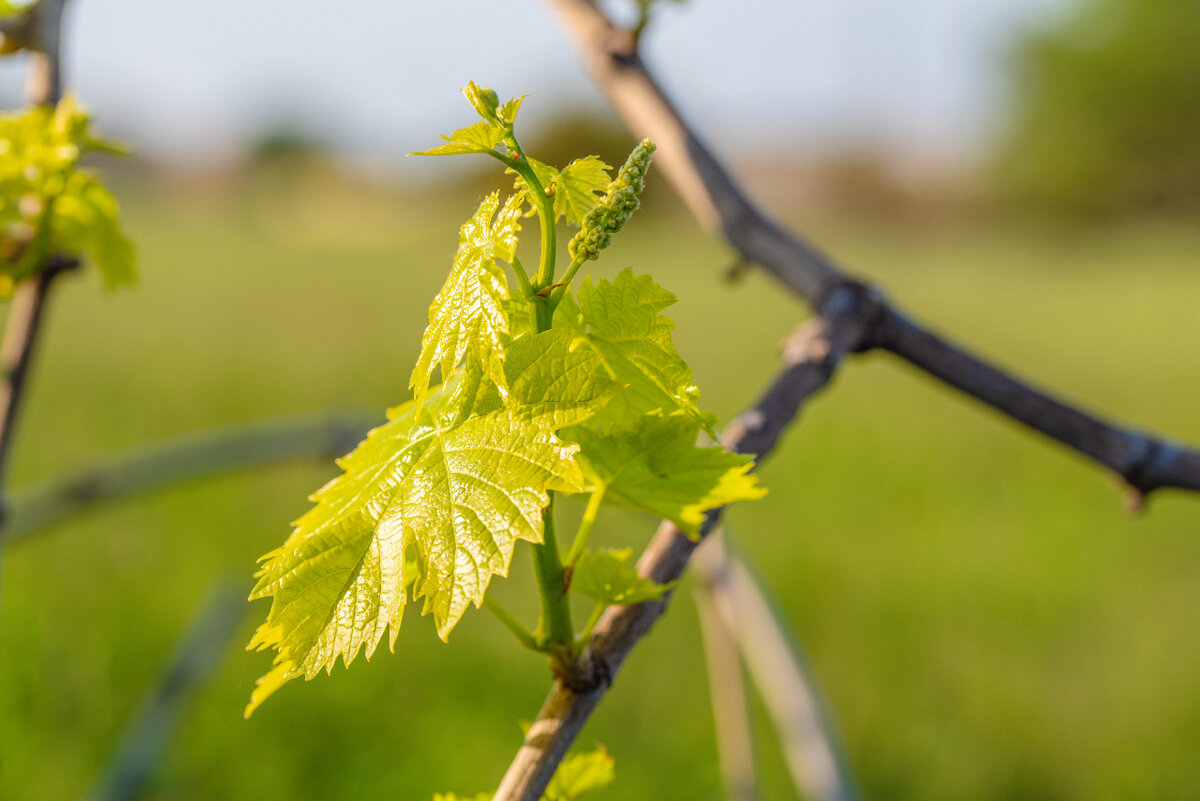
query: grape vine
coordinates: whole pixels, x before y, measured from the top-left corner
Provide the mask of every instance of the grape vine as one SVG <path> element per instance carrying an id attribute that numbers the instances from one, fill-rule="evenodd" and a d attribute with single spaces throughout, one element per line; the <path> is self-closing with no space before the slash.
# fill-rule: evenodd
<path id="1" fill-rule="evenodd" d="M 639 144 L 616 174 L 596 156 L 585 156 L 559 169 L 525 155 L 513 127 L 524 97 L 501 102 L 494 91 L 471 84 L 463 90 L 480 120 L 443 137 L 444 143 L 419 155 L 484 154 L 502 163 L 515 183 L 506 198 L 493 191 L 460 230 L 458 249 L 445 284 L 434 299 L 410 384 L 414 399 L 388 411 L 388 420 L 338 463 L 344 472 L 312 496 L 314 503 L 281 547 L 265 555 L 252 598 L 273 598 L 268 616 L 249 643 L 252 649 L 275 648 L 274 668 L 257 682 L 246 715 L 284 684 L 373 654 L 386 632 L 392 647 L 408 600 L 419 600 L 444 641 L 470 605 L 486 606 L 523 645 L 546 655 L 556 675 L 570 676 L 603 609 L 658 598 L 669 588 L 638 576 L 629 551 L 590 547 L 590 533 L 602 505 L 647 511 L 695 534 L 709 509 L 763 496 L 748 457 L 698 443 L 711 433 L 714 419 L 700 410 L 692 373 L 672 343 L 673 322 L 663 313 L 676 299 L 651 278 L 626 269 L 610 279 L 575 278 L 585 262 L 596 260 L 636 212 L 654 148 L 648 140 Z M 492 577 L 507 575 L 517 542 L 531 544 L 540 601 L 540 620 L 531 630 L 486 595 Z M 555 493 L 588 496 L 582 523 L 565 553 L 559 548 L 553 514 Z M 527 271 L 518 253 L 523 221 L 537 215 L 541 239 L 536 271 Z M 557 273 L 557 228 L 561 223 L 578 229 L 568 244 L 568 267 Z M 580 629 L 572 617 L 571 592 L 594 605 Z"/>

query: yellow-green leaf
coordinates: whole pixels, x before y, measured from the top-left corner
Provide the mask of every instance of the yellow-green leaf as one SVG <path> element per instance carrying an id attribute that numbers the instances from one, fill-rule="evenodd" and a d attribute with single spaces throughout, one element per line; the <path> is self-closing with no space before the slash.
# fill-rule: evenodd
<path id="1" fill-rule="evenodd" d="M 582 489 L 582 475 L 573 458 L 578 446 L 559 440 L 538 416 L 513 404 L 494 409 L 497 396 L 480 391 L 469 375 L 482 376 L 482 370 L 462 370 L 448 386 L 433 393 L 419 412 L 414 401 L 389 411 L 389 422 L 373 431 L 357 449 L 338 463 L 345 472 L 313 496 L 316 505 L 296 522 L 296 528 L 281 548 L 266 555 L 252 598 L 273 597 L 271 611 L 251 642 L 251 648 L 277 648 L 276 666 L 253 694 L 247 715 L 287 680 L 331 670 L 339 657 L 348 665 L 363 648 L 369 658 L 387 629 L 393 644 L 411 584 L 413 598 L 425 598 L 424 613 L 432 613 L 439 635 L 445 639 L 470 603 L 480 605 L 492 575 L 506 575 L 516 541 L 542 542 L 542 514 L 550 490 L 573 492 Z"/>
<path id="2" fill-rule="evenodd" d="M 757 499 L 766 494 L 752 471 L 753 460 L 750 456 L 731 453 L 719 447 L 701 447 L 696 444 L 700 431 L 699 425 L 693 418 L 678 413 L 667 416 L 649 413 L 630 426 L 598 432 L 589 425 L 570 428 L 564 435 L 582 446 L 579 458 L 590 483 L 605 488 L 604 500 L 607 504 L 642 510 L 674 522 L 683 530 L 692 534 L 697 533 L 707 511 L 736 501 Z"/>
<path id="3" fill-rule="evenodd" d="M 509 331 L 506 309 L 508 294 L 507 278 L 497 259 L 511 262 L 514 257 L 520 225 L 520 197 L 513 194 L 500 209 L 498 193 L 494 192 L 483 201 L 476 213 L 460 230 L 460 243 L 450 274 L 429 308 L 429 324 L 423 336 L 420 355 L 410 381 L 418 406 L 422 403 L 435 367 L 440 365 L 443 379 L 470 353 L 477 359 L 487 375 L 501 386 L 505 387 L 502 341 Z"/>

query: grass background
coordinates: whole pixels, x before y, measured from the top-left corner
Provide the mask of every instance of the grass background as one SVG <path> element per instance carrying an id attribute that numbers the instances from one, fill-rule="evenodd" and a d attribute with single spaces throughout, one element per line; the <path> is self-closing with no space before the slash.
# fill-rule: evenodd
<path id="1" fill-rule="evenodd" d="M 1113 481 L 1100 470 L 883 355 L 850 362 L 762 470 L 769 498 L 730 513 L 732 535 L 770 583 L 829 696 L 864 797 L 889 800 L 1194 798 L 1200 779 L 1200 500 L 1166 492 L 1139 517 L 1125 514 Z M 123 189 L 128 227 L 140 246 L 142 281 L 133 291 L 105 295 L 92 274 L 64 281 L 54 301 L 24 413 L 12 474 L 16 486 L 120 449 L 217 425 L 324 410 L 381 409 L 403 400 L 429 302 L 449 267 L 458 225 L 475 207 L 469 191 L 414 200 L 307 172 L 285 181 L 196 186 L 179 179 Z M 310 492 L 333 474 L 330 463 L 302 463 L 222 477 L 107 506 L 20 542 L 5 553 L 0 617 L 0 799 L 79 798 L 101 774 L 124 728 L 214 579 L 232 576 L 249 590 L 256 557 L 281 542 Z M 1100 413 L 1198 442 L 1200 234 L 1168 226 L 1050 233 L 993 224 L 919 225 L 804 219 L 813 238 L 931 325 Z M 469 613 L 446 647 L 426 620 L 410 613 L 393 654 L 286 689 L 244 723 L 240 710 L 270 657 L 241 650 L 268 606 L 254 604 L 216 673 L 191 702 L 146 797 L 168 799 L 429 799 L 435 791 L 474 792 L 495 785 L 521 739 L 517 721 L 533 717 L 549 684 L 540 658 L 520 650 L 487 614 Z M 808 312 L 762 275 L 729 286 L 721 276 L 733 257 L 668 202 L 630 225 L 600 269 L 649 271 L 679 295 L 677 344 L 695 369 L 707 406 L 727 419 L 753 399 L 775 371 L 777 344 Z M 596 799 L 717 798 L 720 793 L 698 625 L 686 582 L 663 621 L 630 659 L 582 739 L 605 744 L 616 758 L 618 781 Z M 536 607 L 524 548 L 509 579 L 493 585 L 505 603 L 531 621 Z M 597 541 L 641 546 L 654 521 L 616 511 L 598 528 Z M 770 799 L 795 799 L 761 713 L 763 780 Z"/>

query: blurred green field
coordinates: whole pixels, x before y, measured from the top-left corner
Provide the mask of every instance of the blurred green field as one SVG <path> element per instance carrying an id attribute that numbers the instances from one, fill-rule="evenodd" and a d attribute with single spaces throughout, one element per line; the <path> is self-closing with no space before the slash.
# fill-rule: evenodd
<path id="1" fill-rule="evenodd" d="M 1200 768 L 1200 499 L 1163 492 L 1138 518 L 1126 514 L 1112 480 L 1101 471 L 882 355 L 850 363 L 762 471 L 772 495 L 729 516 L 733 536 L 771 583 L 826 688 L 865 798 L 891 801 L 1195 799 Z M 292 184 L 197 189 L 179 181 L 125 192 L 128 226 L 140 245 L 142 281 L 133 291 L 103 295 L 93 275 L 65 281 L 55 301 L 17 445 L 12 479 L 17 486 L 116 450 L 216 425 L 323 410 L 383 408 L 404 400 L 428 302 L 440 284 L 474 197 L 464 194 L 424 202 L 297 178 Z M 233 575 L 249 587 L 256 557 L 278 544 L 332 465 L 309 463 L 241 473 L 106 507 L 18 543 L 5 554 L 0 620 L 0 799 L 78 799 L 99 776 L 124 728 L 214 579 Z M 1049 234 L 987 226 L 939 228 L 819 221 L 812 236 L 856 270 L 877 279 L 921 319 L 1101 413 L 1199 443 L 1200 233 L 1169 227 Z M 146 799 L 429 799 L 436 790 L 478 791 L 496 784 L 549 685 L 539 657 L 521 651 L 488 615 L 471 612 L 444 646 L 426 620 L 410 613 L 393 654 L 285 689 L 246 723 L 240 712 L 270 656 L 241 650 L 268 605 L 256 603 L 216 674 L 192 700 Z M 775 370 L 777 343 L 807 312 L 761 275 L 731 286 L 721 278 L 732 256 L 675 209 L 635 221 L 603 264 L 649 271 L 679 295 L 677 340 L 712 408 L 726 420 L 756 396 Z M 718 798 L 720 790 L 698 627 L 687 585 L 664 620 L 630 659 L 582 740 L 606 745 L 616 758 L 618 781 L 596 799 Z M 536 603 L 522 549 L 512 579 L 494 584 L 506 604 L 532 621 Z M 654 529 L 652 520 L 615 512 L 598 532 L 599 539 L 640 546 Z M 768 799 L 795 799 L 761 714 L 763 775 Z"/>

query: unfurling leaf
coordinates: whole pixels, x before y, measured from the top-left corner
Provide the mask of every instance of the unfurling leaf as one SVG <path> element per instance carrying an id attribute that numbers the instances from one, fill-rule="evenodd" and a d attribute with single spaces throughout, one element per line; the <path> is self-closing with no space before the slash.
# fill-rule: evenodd
<path id="1" fill-rule="evenodd" d="M 429 324 L 423 336 L 420 357 L 409 381 L 419 407 L 423 401 L 435 366 L 440 365 L 443 379 L 470 353 L 477 359 L 487 375 L 504 389 L 502 340 L 509 331 L 505 306 L 508 296 L 507 278 L 497 259 L 511 262 L 515 254 L 519 226 L 521 198 L 517 195 L 511 196 L 497 214 L 499 194 L 494 192 L 483 201 L 475 214 L 460 230 L 460 243 L 450 274 L 429 309 Z"/>
<path id="2" fill-rule="evenodd" d="M 639 575 L 633 564 L 633 549 L 601 549 L 585 551 L 576 562 L 572 574 L 571 589 L 583 595 L 606 605 L 630 605 L 650 600 L 658 600 L 673 585 L 656 583 Z"/>
<path id="3" fill-rule="evenodd" d="M 699 447 L 696 443 L 701 429 L 695 420 L 679 414 L 667 416 L 652 414 L 642 417 L 630 427 L 598 432 L 589 425 L 572 428 L 564 434 L 582 447 L 579 458 L 590 483 L 605 487 L 605 504 L 641 510 L 675 522 L 683 531 L 694 535 L 698 532 L 706 511 L 737 501 L 759 499 L 766 493 L 752 472 L 753 457 L 728 452 L 720 447 Z"/>
<path id="4" fill-rule="evenodd" d="M 507 141 L 512 134 L 513 124 L 523 98 L 512 98 L 501 106 L 497 94 L 489 88 L 470 83 L 461 91 L 481 118 L 479 122 L 457 130 L 448 136 L 440 137 L 447 143 L 426 151 L 411 153 L 410 155 L 438 156 L 476 153 L 496 155 L 496 148 Z"/>

